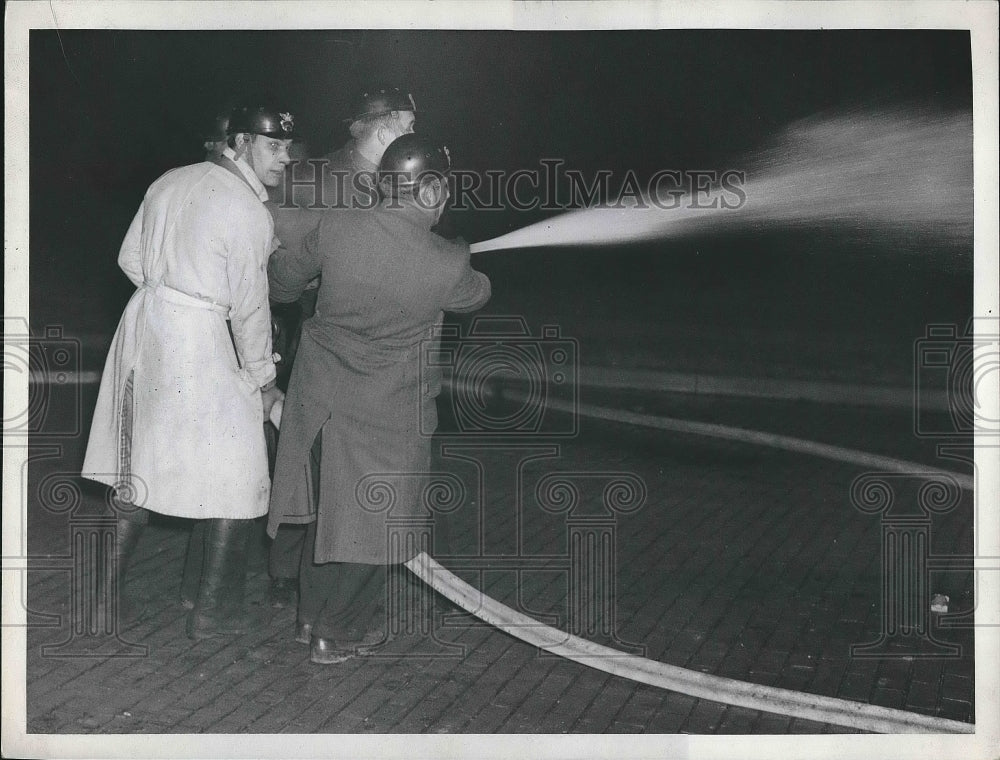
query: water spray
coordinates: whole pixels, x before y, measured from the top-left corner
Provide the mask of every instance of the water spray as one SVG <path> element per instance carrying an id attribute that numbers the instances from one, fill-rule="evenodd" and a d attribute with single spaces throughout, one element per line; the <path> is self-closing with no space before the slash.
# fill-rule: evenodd
<path id="1" fill-rule="evenodd" d="M 972 116 L 967 110 L 947 113 L 900 109 L 875 113 L 863 111 L 812 117 L 793 123 L 774 141 L 743 159 L 745 201 L 735 208 L 705 203 L 705 199 L 687 195 L 670 206 L 626 197 L 610 203 L 574 210 L 470 247 L 474 253 L 522 248 L 616 244 L 670 238 L 705 230 L 730 232 L 774 225 L 782 227 L 831 226 L 843 230 L 910 237 L 915 235 L 956 246 L 971 247 L 973 228 L 973 189 Z"/>

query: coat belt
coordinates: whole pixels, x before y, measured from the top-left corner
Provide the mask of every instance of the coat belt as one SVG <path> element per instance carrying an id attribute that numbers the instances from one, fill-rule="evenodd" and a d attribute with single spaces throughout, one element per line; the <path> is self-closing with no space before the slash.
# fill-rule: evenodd
<path id="1" fill-rule="evenodd" d="M 152 291 L 155 296 L 169 302 L 194 308 L 208 310 L 228 317 L 230 307 L 190 295 L 179 290 L 172 288 L 161 283 L 153 285 L 148 284 L 143 287 Z"/>

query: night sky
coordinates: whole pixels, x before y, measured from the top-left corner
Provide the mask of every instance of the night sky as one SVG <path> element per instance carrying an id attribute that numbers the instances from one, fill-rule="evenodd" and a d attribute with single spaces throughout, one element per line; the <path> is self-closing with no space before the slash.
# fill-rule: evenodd
<path id="1" fill-rule="evenodd" d="M 640 174 L 663 168 L 731 168 L 795 119 L 859 107 L 876 110 L 902 104 L 942 110 L 972 107 L 970 40 L 968 31 L 770 31 L 704 30 L 557 32 L 453 31 L 143 32 L 35 30 L 30 37 L 30 144 L 32 293 L 45 299 L 47 281 L 68 277 L 104 284 L 117 309 L 129 292 L 114 266 L 119 243 L 146 187 L 165 170 L 202 159 L 200 127 L 224 103 L 244 97 L 269 97 L 292 110 L 311 154 L 318 156 L 348 139 L 342 119 L 353 94 L 370 83 L 389 82 L 413 92 L 418 108 L 418 131 L 439 135 L 450 147 L 454 166 L 473 170 L 537 168 L 540 158 L 557 158 L 582 171 L 630 169 Z M 486 239 L 537 220 L 538 213 L 468 212 L 453 214 L 451 225 L 470 241 Z"/>

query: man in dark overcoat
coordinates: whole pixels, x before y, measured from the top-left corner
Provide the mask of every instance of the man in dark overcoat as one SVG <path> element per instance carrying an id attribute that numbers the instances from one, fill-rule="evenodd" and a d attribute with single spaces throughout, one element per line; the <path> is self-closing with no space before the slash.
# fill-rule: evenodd
<path id="1" fill-rule="evenodd" d="M 372 209 L 379 199 L 375 178 L 379 163 L 387 147 L 397 138 L 414 130 L 417 109 L 412 96 L 395 87 L 375 85 L 367 88 L 355 98 L 345 121 L 352 137 L 345 145 L 323 157 L 322 161 L 312 161 L 313 171 L 320 172 L 319 182 L 310 182 L 287 173 L 283 185 L 273 190 L 269 207 L 275 220 L 275 233 L 283 249 L 299 249 L 304 237 L 318 225 L 322 209 Z M 283 607 L 294 602 L 303 544 L 303 529 L 287 526 L 277 531 L 269 552 L 270 599 L 272 606 Z M 272 298 L 272 311 L 277 319 L 276 349 L 282 358 L 278 365 L 278 384 L 286 388 L 301 338 L 301 323 L 312 316 L 315 309 L 318 279 L 308 284 L 297 301 L 289 304 L 278 303 Z"/>
<path id="2" fill-rule="evenodd" d="M 419 358 L 438 334 L 444 311 L 468 312 L 482 307 L 490 297 L 489 278 L 471 268 L 468 244 L 448 241 L 432 232 L 447 200 L 448 151 L 419 135 L 408 134 L 389 145 L 380 165 L 381 204 L 370 210 L 329 210 L 297 250 L 279 250 L 268 263 L 271 298 L 288 301 L 297 299 L 308 282 L 321 274 L 316 311 L 305 325 L 285 404 L 269 514 L 270 535 L 283 523 L 308 524 L 306 551 L 301 567 L 297 638 L 311 637 L 311 661 L 325 665 L 347 660 L 371 630 L 384 589 L 385 565 L 408 561 L 409 556 L 388 551 L 386 513 L 366 505 L 364 491 L 373 478 L 392 481 L 393 517 L 422 516 L 421 496 L 430 476 L 430 434 L 436 426 L 436 400 L 441 380 L 426 374 Z"/>

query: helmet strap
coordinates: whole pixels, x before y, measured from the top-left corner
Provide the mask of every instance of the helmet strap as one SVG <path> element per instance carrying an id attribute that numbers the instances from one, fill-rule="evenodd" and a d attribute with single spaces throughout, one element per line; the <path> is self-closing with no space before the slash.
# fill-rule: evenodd
<path id="1" fill-rule="evenodd" d="M 243 157 L 252 170 L 254 167 L 254 159 L 251 147 L 254 136 L 248 133 L 244 133 L 244 139 L 238 144 L 235 152 L 238 159 Z"/>

